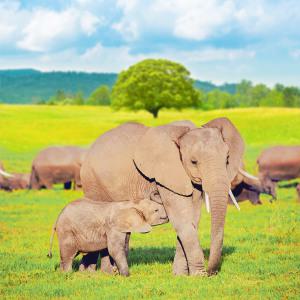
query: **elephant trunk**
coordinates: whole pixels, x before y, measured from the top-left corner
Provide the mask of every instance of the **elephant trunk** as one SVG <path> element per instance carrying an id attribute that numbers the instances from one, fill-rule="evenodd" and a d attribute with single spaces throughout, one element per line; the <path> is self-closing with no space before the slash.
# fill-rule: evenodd
<path id="1" fill-rule="evenodd" d="M 203 187 L 204 191 L 208 194 L 209 198 L 210 205 L 211 211 L 211 238 L 210 253 L 208 265 L 208 273 L 211 274 L 215 273 L 217 270 L 220 262 L 223 243 L 224 229 L 228 198 L 228 193 L 230 185 L 227 172 L 225 166 L 224 169 L 218 168 L 212 168 L 212 170 L 206 169 L 205 176 L 203 179 Z"/>

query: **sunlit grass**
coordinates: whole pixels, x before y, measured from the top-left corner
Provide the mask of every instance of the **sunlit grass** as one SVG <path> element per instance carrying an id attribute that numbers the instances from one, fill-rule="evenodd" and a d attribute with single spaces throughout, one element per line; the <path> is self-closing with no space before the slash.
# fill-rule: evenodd
<path id="1" fill-rule="evenodd" d="M 10 193 L 0 192 L 0 298 L 37 298 L 44 299 L 48 297 L 80 299 L 137 299 L 141 298 L 164 299 L 298 299 L 300 291 L 300 222 L 299 205 L 296 201 L 296 193 L 294 189 L 280 188 L 278 194 L 278 201 L 272 204 L 263 196 L 263 206 L 253 206 L 249 203 L 241 203 L 241 213 L 233 207 L 229 208 L 225 233 L 224 249 L 222 269 L 218 276 L 207 278 L 173 277 L 171 265 L 174 254 L 175 233 L 169 224 L 155 227 L 152 233 L 145 235 L 134 234 L 131 240 L 130 265 L 131 277 L 125 278 L 108 276 L 97 272 L 92 274 L 76 272 L 62 274 L 58 271 L 59 257 L 57 241 L 55 241 L 52 261 L 47 258 L 48 244 L 52 226 L 61 208 L 70 201 L 80 196 L 82 192 L 56 190 L 52 191 L 23 191 Z M 103 132 L 126 121 L 137 121 L 149 125 L 157 125 L 180 119 L 189 119 L 200 125 L 211 119 L 222 116 L 227 116 L 234 122 L 241 132 L 247 144 L 246 163 L 250 170 L 255 172 L 255 160 L 260 151 L 268 145 L 283 144 L 300 144 L 300 109 L 239 109 L 205 112 L 193 110 L 175 111 L 162 111 L 156 121 L 146 112 L 113 112 L 108 108 L 90 107 L 9 106 L 0 104 L 0 158 L 9 172 L 29 171 L 32 158 L 43 147 L 50 145 L 72 144 L 89 145 Z M 209 216 L 203 209 L 200 227 L 201 242 L 207 257 L 209 246 Z"/>

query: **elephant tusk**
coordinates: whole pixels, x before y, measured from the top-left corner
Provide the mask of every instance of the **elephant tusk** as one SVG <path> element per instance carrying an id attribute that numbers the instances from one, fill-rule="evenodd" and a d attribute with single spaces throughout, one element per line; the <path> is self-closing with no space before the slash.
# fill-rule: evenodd
<path id="1" fill-rule="evenodd" d="M 209 214 L 210 212 L 210 206 L 209 197 L 207 193 L 205 191 L 204 193 L 205 199 L 206 209 Z"/>
<path id="2" fill-rule="evenodd" d="M 0 174 L 5 177 L 14 177 L 14 175 L 8 173 L 0 169 Z"/>
<path id="3" fill-rule="evenodd" d="M 229 190 L 229 195 L 233 203 L 240 212 L 240 208 L 230 188 Z"/>
<path id="4" fill-rule="evenodd" d="M 240 168 L 239 167 L 239 172 L 244 176 L 250 178 L 248 179 L 259 180 L 259 178 L 250 174 L 244 170 Z"/>

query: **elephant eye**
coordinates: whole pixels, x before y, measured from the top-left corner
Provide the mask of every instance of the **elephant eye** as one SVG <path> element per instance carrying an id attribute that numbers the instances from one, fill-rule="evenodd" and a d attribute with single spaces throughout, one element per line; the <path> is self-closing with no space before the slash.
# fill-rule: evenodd
<path id="1" fill-rule="evenodd" d="M 226 165 L 230 164 L 229 163 L 229 155 L 228 153 L 226 161 Z"/>
<path id="2" fill-rule="evenodd" d="M 193 165 L 197 165 L 197 160 L 192 159 L 191 162 Z"/>

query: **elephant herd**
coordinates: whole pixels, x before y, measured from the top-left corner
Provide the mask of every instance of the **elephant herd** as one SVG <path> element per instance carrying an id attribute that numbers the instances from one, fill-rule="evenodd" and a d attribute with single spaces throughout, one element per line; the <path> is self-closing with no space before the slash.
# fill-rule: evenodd
<path id="1" fill-rule="evenodd" d="M 232 203 L 239 209 L 238 201 L 249 200 L 254 204 L 262 204 L 259 198 L 260 192 L 276 197 L 276 181 L 300 178 L 300 146 L 270 148 L 262 152 L 258 159 L 259 176 L 255 177 L 246 172 L 243 164 L 244 142 L 239 132 L 228 118 L 217 118 L 198 128 L 190 121 L 177 121 L 157 127 L 148 127 L 138 123 L 126 123 L 104 133 L 87 149 L 76 147 L 50 147 L 40 152 L 33 161 L 31 175 L 24 175 L 27 179 L 25 187 L 20 185 L 10 186 L 9 182 L 16 181 L 20 174 L 8 174 L 1 165 L 0 174 L 0 187 L 9 190 L 24 188 L 39 189 L 44 188 L 51 189 L 53 184 L 62 183 L 66 189 L 71 188 L 72 181 L 75 189 L 82 187 L 85 197 L 68 204 L 60 214 L 54 226 L 60 242 L 61 270 L 70 270 L 73 259 L 78 252 L 88 253 L 81 259 L 80 270 L 95 269 L 99 254 L 101 258 L 101 270 L 108 273 L 118 272 L 122 275 L 129 275 L 127 261 L 130 232 L 149 232 L 152 226 L 170 221 L 177 235 L 177 243 L 172 272 L 177 275 L 209 275 L 217 273 L 221 257 L 227 204 Z M 207 269 L 205 268 L 204 257 L 198 238 L 198 227 L 202 202 L 211 214 L 211 240 L 209 260 Z M 297 190 L 300 198 L 300 187 L 298 183 Z"/>
<path id="2" fill-rule="evenodd" d="M 69 189 L 73 186 L 74 189 L 81 188 L 80 174 L 80 170 L 84 157 L 87 152 L 87 149 L 73 146 L 66 146 L 64 147 L 49 147 L 40 151 L 32 161 L 31 174 L 18 174 L 14 173 L 12 174 L 5 172 L 3 165 L 0 162 L 0 188 L 9 191 L 20 189 L 50 189 L 54 186 L 52 185 L 60 183 L 64 185 L 64 189 Z"/>

